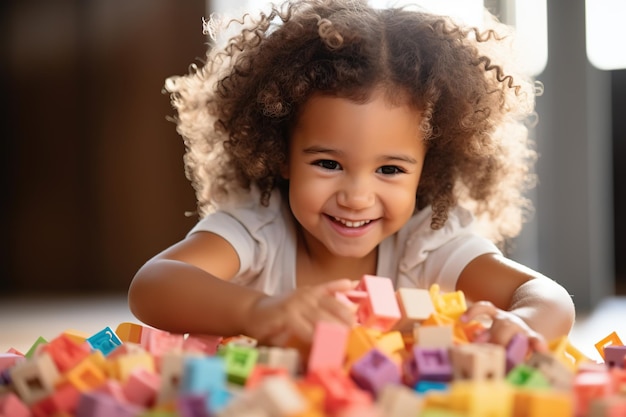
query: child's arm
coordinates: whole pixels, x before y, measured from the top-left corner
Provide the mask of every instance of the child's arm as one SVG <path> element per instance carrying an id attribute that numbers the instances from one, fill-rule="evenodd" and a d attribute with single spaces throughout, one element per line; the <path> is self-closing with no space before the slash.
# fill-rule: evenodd
<path id="1" fill-rule="evenodd" d="M 261 340 L 273 342 L 277 334 L 294 335 L 306 342 L 312 334 L 312 323 L 318 320 L 340 321 L 350 325 L 353 319 L 351 311 L 332 296 L 334 292 L 352 289 L 352 285 L 348 280 L 334 281 L 316 287 L 300 289 L 292 293 L 272 298 L 259 291 L 228 282 L 239 270 L 239 259 L 233 247 L 223 238 L 211 233 L 200 232 L 193 234 L 159 254 L 142 266 L 133 279 L 129 291 L 129 306 L 134 315 L 146 324 L 175 333 L 194 333 L 228 336 L 243 334 Z"/>
<path id="2" fill-rule="evenodd" d="M 470 307 L 465 316 L 469 319 L 485 314 L 494 320 L 489 333 L 490 341 L 506 345 L 516 332 L 523 331 L 539 344 L 552 341 L 569 333 L 573 324 L 575 315 L 574 305 L 570 296 L 565 289 L 554 281 L 534 271 L 500 255 L 488 254 L 476 258 L 464 269 L 457 283 L 457 289 L 463 291 L 467 299 L 478 303 Z"/>

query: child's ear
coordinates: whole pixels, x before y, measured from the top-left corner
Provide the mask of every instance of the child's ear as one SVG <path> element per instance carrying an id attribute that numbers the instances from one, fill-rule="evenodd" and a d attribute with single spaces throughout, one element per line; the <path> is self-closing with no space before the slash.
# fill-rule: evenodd
<path id="1" fill-rule="evenodd" d="M 280 170 L 280 174 L 282 178 L 288 180 L 289 178 L 289 167 L 288 163 L 286 163 L 282 165 Z"/>

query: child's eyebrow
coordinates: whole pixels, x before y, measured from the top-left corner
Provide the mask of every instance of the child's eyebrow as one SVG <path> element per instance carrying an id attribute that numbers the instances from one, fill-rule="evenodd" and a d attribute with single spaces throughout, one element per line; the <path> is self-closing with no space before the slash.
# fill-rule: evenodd
<path id="1" fill-rule="evenodd" d="M 338 156 L 343 156 L 344 152 L 340 151 L 340 150 L 322 147 L 322 146 L 315 145 L 303 149 L 303 153 L 315 155 L 316 154 L 328 154 Z M 388 162 L 399 161 L 415 165 L 417 164 L 417 160 L 409 155 L 401 154 L 390 154 L 388 155 L 381 155 L 378 159 L 383 162 Z"/>

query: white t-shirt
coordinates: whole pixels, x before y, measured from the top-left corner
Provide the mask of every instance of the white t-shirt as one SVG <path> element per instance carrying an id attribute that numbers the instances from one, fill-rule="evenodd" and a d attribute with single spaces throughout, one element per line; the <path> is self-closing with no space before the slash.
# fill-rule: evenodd
<path id="1" fill-rule="evenodd" d="M 231 282 L 260 290 L 271 295 L 293 290 L 296 286 L 296 227 L 292 216 L 279 191 L 272 192 L 269 207 L 261 206 L 257 191 L 220 205 L 219 209 L 200 220 L 188 234 L 204 231 L 215 233 L 230 242 L 239 256 L 240 270 Z M 500 253 L 499 249 L 490 241 L 473 232 L 473 217 L 470 212 L 460 207 L 452 209 L 444 228 L 437 230 L 430 229 L 432 210 L 428 207 L 413 215 L 400 231 L 384 240 L 379 246 L 376 276 L 392 278 L 395 288 L 412 287 L 428 289 L 434 283 L 438 283 L 443 291 L 455 291 L 456 280 L 467 264 L 478 256 L 488 253 Z"/>

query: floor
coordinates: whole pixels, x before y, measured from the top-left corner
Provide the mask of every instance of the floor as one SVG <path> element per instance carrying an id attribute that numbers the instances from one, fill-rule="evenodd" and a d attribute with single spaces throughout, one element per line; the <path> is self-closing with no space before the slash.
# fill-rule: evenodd
<path id="1" fill-rule="evenodd" d="M 0 299 L 0 353 L 5 352 L 12 347 L 25 353 L 40 335 L 49 340 L 67 330 L 77 330 L 91 334 L 110 326 L 113 330 L 122 322 L 138 322 L 128 308 L 125 294 L 101 296 L 85 296 L 81 297 L 71 296 L 52 298 L 24 298 Z M 594 344 L 614 331 L 626 342 L 626 297 L 612 297 L 602 301 L 590 315 L 579 317 L 569 337 L 570 343 L 588 357 L 594 360 L 601 360 Z"/>

